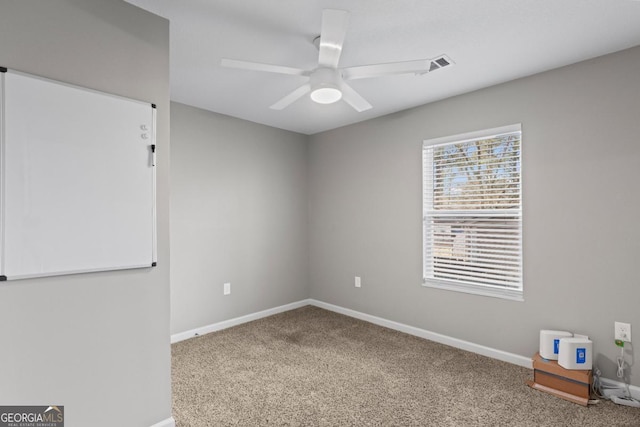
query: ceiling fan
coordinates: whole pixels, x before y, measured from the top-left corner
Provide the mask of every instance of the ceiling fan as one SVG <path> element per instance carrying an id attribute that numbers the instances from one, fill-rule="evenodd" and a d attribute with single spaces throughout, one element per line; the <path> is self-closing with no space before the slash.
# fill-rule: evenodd
<path id="1" fill-rule="evenodd" d="M 317 103 L 324 104 L 331 104 L 342 99 L 357 111 L 361 112 L 372 108 L 371 104 L 345 82 L 349 80 L 379 77 L 411 73 L 421 75 L 454 64 L 445 54 L 432 59 L 422 59 L 407 61 L 338 68 L 340 58 L 347 29 L 349 12 L 344 10 L 324 9 L 322 18 L 321 33 L 314 41 L 319 49 L 318 67 L 312 70 L 305 70 L 291 67 L 224 58 L 220 64 L 225 67 L 308 77 L 308 81 L 272 105 L 271 109 L 282 110 L 309 92 L 312 100 Z"/>

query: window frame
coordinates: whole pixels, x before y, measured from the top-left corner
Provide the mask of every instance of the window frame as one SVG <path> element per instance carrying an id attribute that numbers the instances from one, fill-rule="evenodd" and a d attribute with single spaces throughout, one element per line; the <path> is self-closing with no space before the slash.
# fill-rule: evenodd
<path id="1" fill-rule="evenodd" d="M 519 301 L 524 301 L 523 238 L 523 183 L 522 179 L 523 175 L 522 163 L 523 151 L 522 127 L 520 123 L 510 125 L 454 135 L 424 140 L 422 147 L 422 194 L 423 216 L 423 254 L 422 258 L 423 266 L 423 287 L 434 288 Z M 432 186 L 428 186 L 426 177 L 427 171 L 433 171 L 433 160 L 427 166 L 425 150 L 440 146 L 483 140 L 514 132 L 520 132 L 519 153 L 519 208 L 511 210 L 519 219 L 519 240 L 517 248 L 519 259 L 519 288 L 509 288 L 501 286 L 492 286 L 485 284 L 472 284 L 453 280 L 445 280 L 431 277 L 427 279 L 427 256 L 432 244 L 427 231 L 427 220 L 429 216 L 427 205 L 427 191 L 434 191 Z"/>

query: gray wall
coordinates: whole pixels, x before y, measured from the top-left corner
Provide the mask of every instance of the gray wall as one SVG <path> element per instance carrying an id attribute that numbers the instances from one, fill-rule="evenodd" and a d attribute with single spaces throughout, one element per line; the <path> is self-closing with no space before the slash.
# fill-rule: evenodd
<path id="1" fill-rule="evenodd" d="M 307 179 L 307 145 L 305 136 L 221 115 L 172 102 L 171 127 L 171 213 L 171 325 L 172 333 L 177 333 L 308 298 Z M 231 282 L 231 295 L 223 296 L 224 282 Z"/>
<path id="2" fill-rule="evenodd" d="M 527 357 L 537 352 L 539 329 L 564 329 L 589 335 L 594 341 L 595 359 L 606 377 L 615 378 L 614 361 L 619 351 L 613 342 L 613 321 L 632 322 L 633 341 L 640 344 L 640 281 L 637 268 L 640 251 L 640 138 L 640 47 L 621 52 L 399 113 L 312 136 L 309 147 L 310 253 L 310 277 L 312 298 Z M 517 123 L 523 124 L 524 303 L 422 287 L 421 232 L 421 142 L 426 139 Z M 639 357 L 636 353 L 631 383 L 640 385 Z M 362 276 L 362 288 L 356 289 L 353 283 L 355 275 Z"/>
<path id="3" fill-rule="evenodd" d="M 169 316 L 169 22 L 118 0 L 1 0 L 0 5 L 0 65 L 108 92 L 156 103 L 158 116 L 157 143 L 159 148 L 157 186 L 158 206 L 158 268 L 4 282 L 0 287 L 0 403 L 28 405 L 64 404 L 67 426 L 113 426 L 115 415 L 119 426 L 147 426 L 171 417 Z"/>

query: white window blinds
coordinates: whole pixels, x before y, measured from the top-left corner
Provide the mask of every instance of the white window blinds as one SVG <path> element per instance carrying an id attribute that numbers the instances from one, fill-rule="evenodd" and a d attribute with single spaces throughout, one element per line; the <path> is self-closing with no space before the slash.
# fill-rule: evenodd
<path id="1" fill-rule="evenodd" d="M 470 292 L 521 299 L 522 293 L 522 220 L 521 197 L 521 135 L 520 124 L 497 129 L 442 139 L 426 141 L 423 147 L 424 279 L 426 285 Z"/>

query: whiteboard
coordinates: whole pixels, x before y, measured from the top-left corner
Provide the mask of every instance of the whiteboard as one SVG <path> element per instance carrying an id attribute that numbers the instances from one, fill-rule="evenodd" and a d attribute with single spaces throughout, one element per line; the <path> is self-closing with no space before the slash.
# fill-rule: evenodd
<path id="1" fill-rule="evenodd" d="M 108 270 L 148 267 L 156 264 L 155 185 L 155 105 L 66 84 L 11 70 L 1 69 L 0 100 L 0 280 L 4 280 Z"/>

